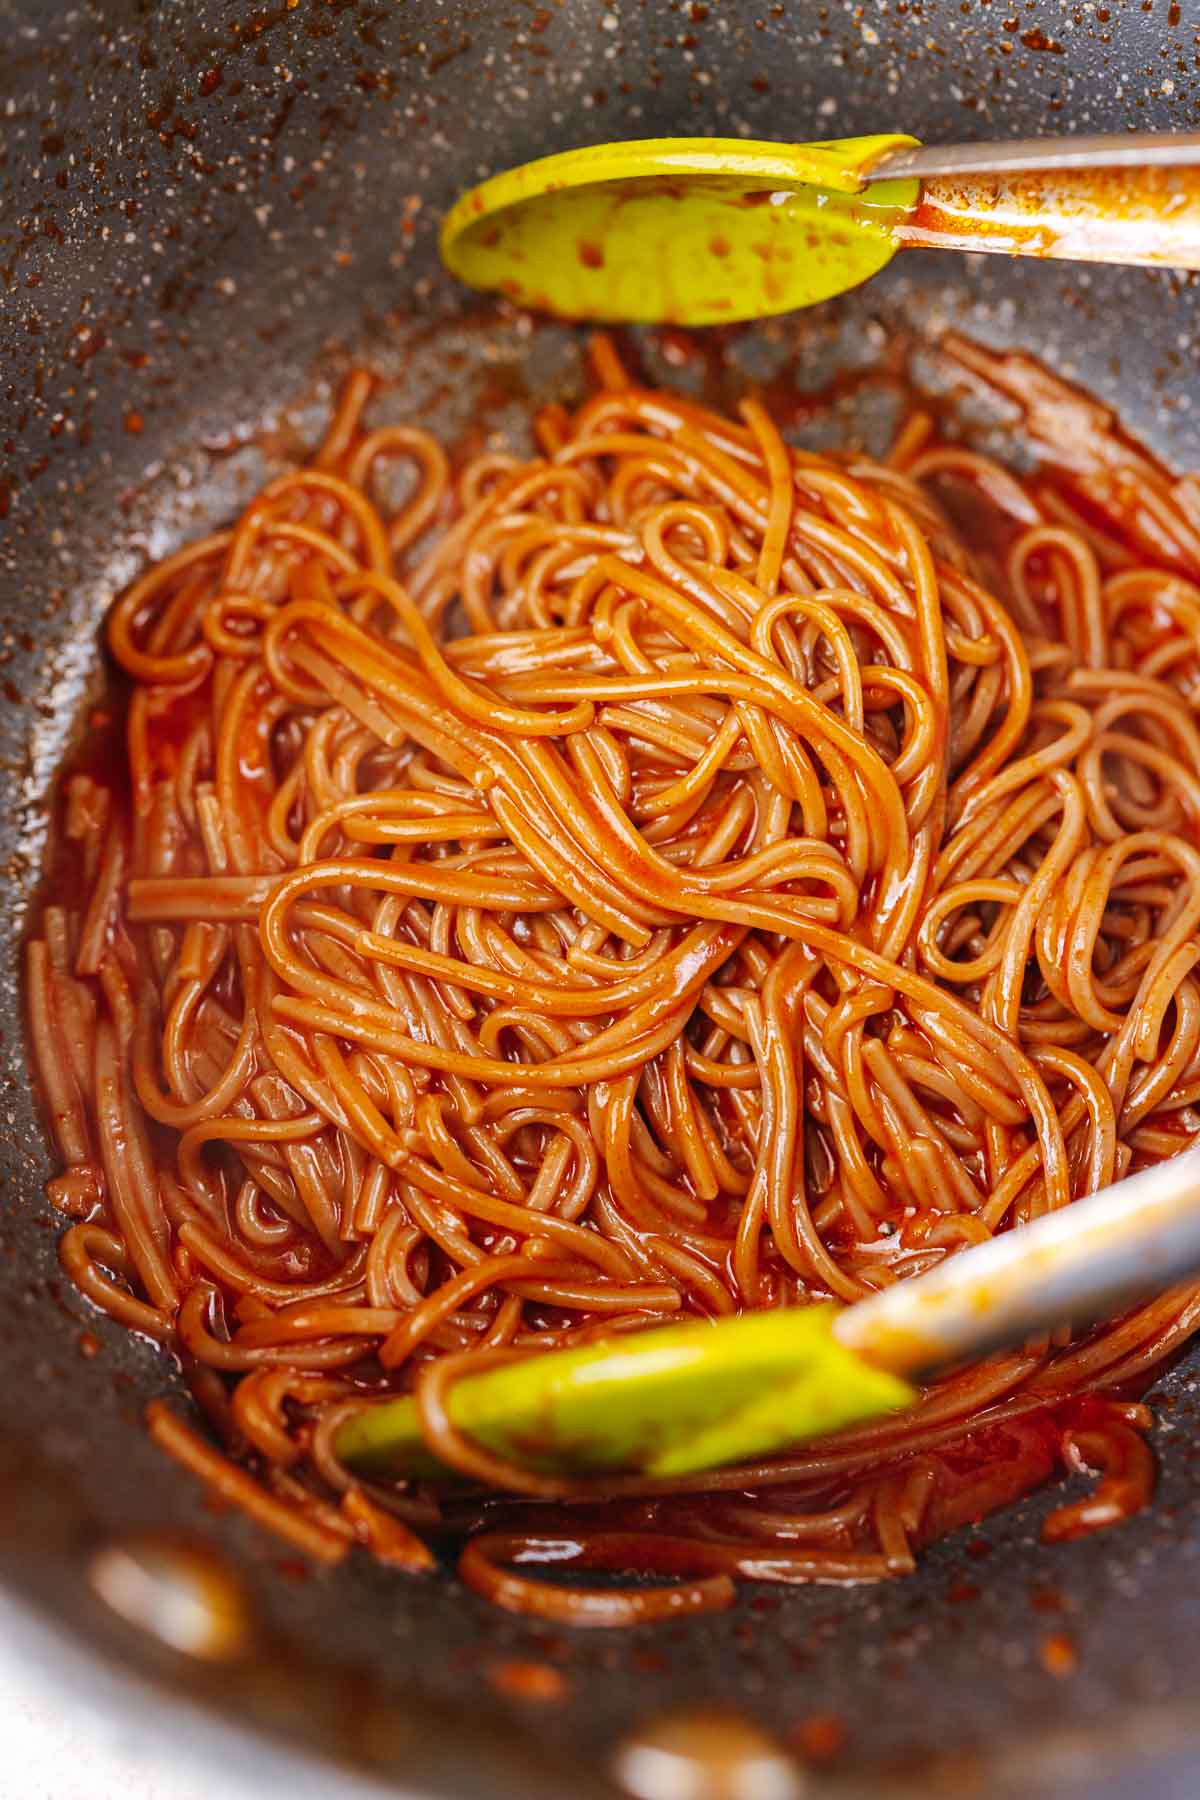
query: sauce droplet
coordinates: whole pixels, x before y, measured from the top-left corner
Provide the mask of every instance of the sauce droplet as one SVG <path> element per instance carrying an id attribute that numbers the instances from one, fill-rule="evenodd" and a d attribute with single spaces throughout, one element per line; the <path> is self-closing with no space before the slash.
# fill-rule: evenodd
<path id="1" fill-rule="evenodd" d="M 619 1746 L 613 1765 L 617 1781 L 637 1800 L 802 1800 L 808 1788 L 807 1778 L 797 1763 L 772 1737 L 747 1719 L 705 1711 L 671 1713 L 642 1727 Z"/>
<path id="2" fill-rule="evenodd" d="M 1046 1672 L 1057 1679 L 1066 1679 L 1074 1673 L 1078 1665 L 1078 1653 L 1073 1639 L 1065 1632 L 1053 1632 L 1043 1638 L 1039 1647 L 1039 1658 Z"/>
<path id="3" fill-rule="evenodd" d="M 495 1690 L 511 1698 L 544 1704 L 561 1701 L 567 1693 L 568 1683 L 563 1673 L 549 1664 L 532 1661 L 507 1660 L 493 1664 L 488 1671 L 488 1679 Z"/>
<path id="4" fill-rule="evenodd" d="M 806 1759 L 812 1762 L 826 1762 L 836 1757 L 845 1745 L 848 1733 L 845 1722 L 839 1715 L 828 1713 L 818 1713 L 805 1718 L 796 1729 L 795 1740 Z"/>
<path id="5" fill-rule="evenodd" d="M 254 1635 L 251 1604 L 241 1581 L 210 1549 L 178 1537 L 147 1534 L 106 1546 L 94 1555 L 88 1571 L 91 1588 L 118 1616 L 179 1652 L 205 1661 L 226 1662 L 239 1658 L 250 1649 Z"/>

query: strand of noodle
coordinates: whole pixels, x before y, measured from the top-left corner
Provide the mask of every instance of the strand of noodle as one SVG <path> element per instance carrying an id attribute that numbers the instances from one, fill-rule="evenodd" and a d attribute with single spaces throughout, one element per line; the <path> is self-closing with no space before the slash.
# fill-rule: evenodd
<path id="1" fill-rule="evenodd" d="M 308 1520 L 292 1506 L 280 1502 L 257 1481 L 208 1445 L 162 1401 L 151 1401 L 145 1411 L 146 1425 L 154 1441 L 209 1489 L 221 1501 L 237 1507 L 258 1523 L 324 1564 L 335 1564 L 345 1555 L 346 1544 L 315 1521 Z"/>

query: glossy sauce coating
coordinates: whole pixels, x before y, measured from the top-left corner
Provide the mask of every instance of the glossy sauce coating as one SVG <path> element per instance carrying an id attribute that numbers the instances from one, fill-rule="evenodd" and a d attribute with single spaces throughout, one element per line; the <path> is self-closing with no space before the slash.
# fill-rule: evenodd
<path id="1" fill-rule="evenodd" d="M 462 1577 L 504 1606 L 578 1625 L 615 1625 L 728 1606 L 737 1581 L 878 1580 L 912 1569 L 919 1547 L 1068 1467 L 1100 1471 L 1096 1492 L 1051 1516 L 1049 1533 L 1066 1538 L 1127 1517 L 1154 1485 L 1138 1389 L 1194 1329 L 1200 1299 L 1178 1291 L 1075 1342 L 1043 1341 L 932 1383 L 912 1413 L 756 1467 L 605 1489 L 569 1505 L 488 1497 L 528 1481 L 452 1431 L 444 1396 L 464 1366 L 676 1319 L 870 1292 L 1183 1147 L 1200 1127 L 1200 738 L 1195 727 L 1200 550 L 1195 492 L 1122 437 L 1108 413 L 1025 360 L 949 345 L 963 377 L 1007 397 L 1053 470 L 1022 480 L 910 414 L 887 462 L 791 450 L 759 401 L 730 418 L 636 380 L 601 340 L 590 399 L 538 415 L 536 458 L 479 455 L 460 468 L 418 427 L 369 426 L 370 375 L 355 373 L 314 461 L 270 483 L 230 526 L 149 570 L 113 608 L 109 640 L 130 684 L 120 778 L 98 765 L 66 782 L 62 828 L 73 880 L 47 904 L 27 965 L 32 1042 L 63 1168 L 50 1197 L 68 1219 L 62 1262 L 94 1305 L 176 1351 L 205 1420 L 202 1430 L 156 1403 L 150 1429 L 196 1476 L 319 1560 L 359 1545 L 411 1574 L 430 1566 L 427 1538 L 463 1539 Z M 413 1390 L 432 1451 L 475 1483 L 475 1492 L 364 1483 L 339 1464 L 332 1440 L 353 1411 Z M 375 500 L 377 467 L 397 458 L 414 469 L 411 497 L 392 515 Z M 546 1583 L 546 1566 L 657 1577 L 648 1587 Z"/>

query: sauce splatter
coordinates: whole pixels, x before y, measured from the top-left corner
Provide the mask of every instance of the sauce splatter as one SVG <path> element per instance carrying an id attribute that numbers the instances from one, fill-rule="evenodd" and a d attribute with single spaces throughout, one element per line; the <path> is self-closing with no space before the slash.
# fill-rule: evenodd
<path id="1" fill-rule="evenodd" d="M 566 1697 L 568 1682 L 564 1674 L 548 1664 L 533 1661 L 505 1660 L 491 1665 L 487 1672 L 489 1681 L 496 1691 L 508 1697 L 540 1704 L 559 1703 Z"/>
<path id="2" fill-rule="evenodd" d="M 1042 1666 L 1048 1674 L 1057 1679 L 1065 1679 L 1074 1674 L 1078 1666 L 1078 1651 L 1074 1640 L 1065 1632 L 1055 1632 L 1046 1635 L 1040 1642 L 1038 1655 Z"/>
<path id="3" fill-rule="evenodd" d="M 845 1722 L 840 1716 L 830 1713 L 820 1713 L 809 1716 L 797 1727 L 794 1736 L 797 1745 L 807 1760 L 814 1762 L 829 1762 L 844 1748 L 848 1736 Z"/>

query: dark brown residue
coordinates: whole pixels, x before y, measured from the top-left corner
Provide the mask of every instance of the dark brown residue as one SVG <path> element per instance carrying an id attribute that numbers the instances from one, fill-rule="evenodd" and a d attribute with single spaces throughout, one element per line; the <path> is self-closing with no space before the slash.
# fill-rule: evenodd
<path id="1" fill-rule="evenodd" d="M 1066 53 L 1064 45 L 1043 32 L 1040 27 L 1034 27 L 1020 34 L 1020 42 L 1030 50 L 1047 54 L 1062 55 Z"/>

